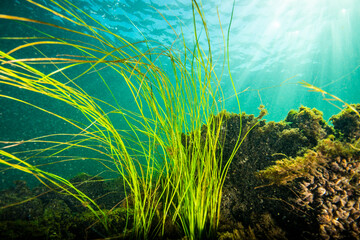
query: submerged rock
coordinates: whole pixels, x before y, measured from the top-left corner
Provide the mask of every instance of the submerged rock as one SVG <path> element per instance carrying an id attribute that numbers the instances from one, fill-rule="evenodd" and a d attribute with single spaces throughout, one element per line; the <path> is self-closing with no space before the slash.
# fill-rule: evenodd
<path id="1" fill-rule="evenodd" d="M 224 124 L 227 135 L 224 148 L 229 151 L 224 153 L 224 157 L 228 157 L 232 150 L 234 141 L 238 136 L 240 125 L 238 121 L 242 120 L 242 136 L 257 123 L 253 129 L 248 134 L 234 158 L 224 185 L 221 209 L 223 226 L 228 226 L 222 231 L 227 231 L 232 228 L 236 228 L 236 223 L 241 222 L 246 228 L 251 228 L 259 239 L 323 239 L 358 239 L 358 211 L 353 209 L 359 198 L 359 155 L 357 150 L 350 146 L 336 141 L 334 135 L 334 129 L 323 120 L 322 113 L 315 109 L 300 107 L 299 110 L 291 110 L 285 120 L 279 123 L 271 122 L 267 123 L 262 120 L 258 123 L 256 118 L 251 115 L 232 115 Z M 356 137 L 357 124 L 349 124 L 355 128 L 351 131 L 343 124 L 335 126 L 335 131 L 356 132 L 350 137 Z M 261 216 L 271 216 L 273 229 L 266 228 Z M 342 206 L 329 210 L 331 201 L 335 201 Z M 340 163 L 336 163 L 336 159 L 340 159 Z M 337 117 L 333 117 L 333 122 L 336 121 Z"/>
<path id="2" fill-rule="evenodd" d="M 308 219 L 313 219 L 312 221 L 317 227 L 317 231 L 314 231 L 314 236 L 318 236 L 319 239 L 357 239 L 360 234 L 359 227 L 359 223 L 360 211 L 358 207 L 360 203 L 360 152 L 353 149 L 347 144 L 325 138 L 314 150 L 309 150 L 304 156 L 289 160 L 293 164 L 285 166 L 279 163 L 273 167 L 262 171 L 259 175 L 277 184 L 286 184 L 296 193 L 296 197 L 286 199 L 289 203 L 294 205 L 296 210 L 299 214 L 304 213 Z M 291 181 L 286 181 L 280 182 L 275 180 L 282 178 L 288 178 L 293 175 Z M 286 176 L 279 174 L 280 169 L 286 169 L 288 173 Z M 271 177 L 274 175 L 278 176 L 275 178 Z"/>
<path id="3" fill-rule="evenodd" d="M 334 128 L 336 131 L 337 137 L 342 140 L 349 142 L 358 140 L 360 137 L 360 118 L 354 111 L 360 112 L 360 104 L 351 104 L 353 105 L 349 105 L 353 108 L 352 110 L 349 106 L 343 110 L 338 114 L 331 117 L 330 120 L 334 126 Z"/>
<path id="4" fill-rule="evenodd" d="M 219 150 L 224 164 L 231 156 L 238 140 L 243 142 L 234 156 L 224 183 L 222 195 L 220 224 L 217 239 L 359 239 L 360 205 L 360 152 L 357 145 L 360 134 L 360 121 L 355 114 L 346 109 L 331 118 L 334 126 L 330 126 L 322 117 L 322 113 L 318 110 L 301 107 L 297 110 L 291 110 L 283 122 L 267 122 L 261 118 L 267 113 L 262 106 L 260 116 L 222 112 L 215 116 L 212 124 L 220 128 L 220 138 L 225 143 Z M 92 199 L 103 209 L 109 209 L 106 229 L 89 209 L 72 196 L 52 191 L 45 187 L 29 189 L 24 182 L 18 181 L 14 189 L 1 191 L 0 198 L 0 239 L 66 239 L 105 238 L 113 235 L 118 239 L 128 239 L 134 235 L 131 231 L 132 213 L 118 203 L 125 198 L 122 178 L 109 181 L 83 173 L 69 180 L 72 184 Z M 185 235 L 172 221 L 169 216 L 169 222 L 166 226 L 164 239 L 181 239 Z M 191 147 L 190 138 L 184 134 L 182 141 L 185 146 Z M 201 128 L 201 138 L 206 139 L 206 125 Z M 155 233 L 158 219 L 154 218 L 153 230 Z M 360 104 L 352 106 L 359 110 Z M 221 116 L 222 124 L 217 121 Z"/>
<path id="5" fill-rule="evenodd" d="M 322 139 L 328 135 L 333 133 L 332 129 L 326 122 L 323 118 L 323 113 L 315 108 L 311 109 L 303 106 L 301 106 L 298 111 L 294 110 L 290 111 L 285 119 L 285 120 L 292 128 L 299 129 L 304 135 L 307 139 L 309 147 L 314 147 L 320 139 Z"/>
<path id="6" fill-rule="evenodd" d="M 0 221 L 9 220 L 35 220 L 43 215 L 43 202 L 37 198 L 35 193 L 30 190 L 25 181 L 18 180 L 14 182 L 15 186 L 11 189 L 0 191 Z"/>
<path id="7" fill-rule="evenodd" d="M 82 173 L 69 180 L 71 183 L 94 200 L 102 209 L 106 209 L 107 219 L 107 230 L 97 217 L 85 206 L 72 196 L 54 187 L 55 191 L 49 190 L 49 188 L 42 186 L 32 189 L 28 188 L 25 181 L 17 181 L 14 188 L 2 191 L 0 192 L 0 239 L 69 239 L 104 238 L 108 236 L 123 234 L 125 227 L 131 229 L 131 224 L 126 222 L 126 217 L 132 218 L 127 211 L 119 206 L 113 209 L 124 197 L 121 179 L 114 179 L 105 182 L 101 177 L 96 177 Z M 96 213 L 101 216 L 100 212 Z"/>

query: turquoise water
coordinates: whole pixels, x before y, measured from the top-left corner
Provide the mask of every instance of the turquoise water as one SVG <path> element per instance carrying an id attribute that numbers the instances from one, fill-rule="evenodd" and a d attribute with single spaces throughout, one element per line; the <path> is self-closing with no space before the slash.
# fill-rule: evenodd
<path id="1" fill-rule="evenodd" d="M 235 2 L 234 18 L 231 26 L 230 41 L 230 58 L 231 72 L 238 91 L 242 91 L 248 88 L 249 91 L 241 95 L 242 110 L 248 113 L 258 114 L 257 108 L 261 102 L 270 110 L 267 119 L 279 121 L 284 118 L 290 109 L 297 108 L 302 104 L 311 107 L 316 107 L 323 111 L 327 119 L 339 110 L 321 100 L 321 96 L 315 93 L 307 93 L 307 89 L 291 84 L 303 80 L 312 83 L 350 103 L 355 103 L 360 101 L 359 91 L 360 85 L 358 67 L 360 63 L 360 33 L 356 24 L 360 21 L 360 9 L 356 0 L 336 0 L 331 2 L 324 0 L 313 1 L 309 0 L 291 0 L 249 1 L 240 0 Z M 160 11 L 174 28 L 176 32 L 180 32 L 180 26 L 179 21 L 183 23 L 185 36 L 190 40 L 193 38 L 191 1 L 118 1 L 114 4 L 110 1 L 88 1 L 84 9 L 108 26 L 113 28 L 115 32 L 124 34 L 135 41 L 141 38 L 143 33 L 148 39 L 153 39 L 171 45 L 176 39 L 174 32 L 154 8 Z M 219 67 L 222 66 L 222 51 L 223 41 L 221 35 L 217 13 L 218 10 L 222 26 L 226 31 L 230 18 L 233 1 L 203 1 L 203 7 L 210 32 L 214 55 Z M 228 80 L 230 75 L 225 71 L 223 75 L 223 86 L 225 93 L 231 96 L 233 92 Z M 229 111 L 234 111 L 235 98 L 227 103 Z M 261 100 L 257 91 L 260 90 Z M 290 77 L 295 77 L 286 82 Z"/>
<path id="2" fill-rule="evenodd" d="M 359 71 L 357 67 L 360 63 L 360 34 L 356 25 L 360 20 L 360 8 L 355 0 L 314 1 L 308 0 L 285 0 L 255 1 L 240 0 L 235 2 L 234 16 L 230 36 L 230 56 L 231 72 L 238 91 L 248 89 L 249 91 L 241 95 L 242 109 L 249 113 L 257 113 L 257 107 L 262 101 L 269 111 L 268 120 L 282 120 L 290 108 L 298 108 L 301 104 L 311 107 L 316 107 L 325 112 L 326 119 L 339 110 L 321 100 L 321 96 L 306 92 L 306 89 L 290 84 L 302 80 L 312 83 L 350 103 L 359 102 Z M 168 45 L 176 43 L 176 36 L 173 29 L 180 34 L 182 24 L 185 36 L 190 42 L 193 37 L 191 1 L 74 1 L 75 4 L 110 29 L 132 42 L 143 40 L 143 35 L 149 40 L 155 40 Z M 224 30 L 228 28 L 233 1 L 202 1 L 203 8 L 210 32 L 213 49 L 214 59 L 218 62 L 217 66 L 222 66 L 222 53 L 223 42 L 219 26 L 218 11 Z M 7 1 L 1 1 L 1 12 L 30 17 L 60 24 L 64 22 L 41 9 L 22 1 Z M 226 70 L 223 75 L 223 86 L 225 94 L 232 95 L 232 88 L 228 83 L 228 74 Z M 228 108 L 231 112 L 233 102 L 229 101 Z M 42 1 L 49 6 L 54 6 L 48 1 Z M 19 2 L 15 8 L 10 5 Z M 262 94 L 260 99 L 257 90 Z M 173 28 L 169 27 L 169 22 Z"/>
<path id="3" fill-rule="evenodd" d="M 360 32 L 357 27 L 360 20 L 360 8 L 356 0 L 271 0 L 267 1 L 255 0 L 239 0 L 235 2 L 234 15 L 231 26 L 229 44 L 231 74 L 238 92 L 247 91 L 239 95 L 242 111 L 257 115 L 259 105 L 264 104 L 269 113 L 264 119 L 278 121 L 284 119 L 289 110 L 302 106 L 315 107 L 324 112 L 325 119 L 338 112 L 337 108 L 322 99 L 320 93 L 312 93 L 297 84 L 302 79 L 319 87 L 349 103 L 360 103 L 360 69 Z M 181 41 L 175 36 L 183 31 L 186 40 L 191 43 L 193 39 L 192 14 L 191 1 L 88 1 L 78 0 L 73 2 L 99 22 L 130 42 L 143 41 L 145 36 L 147 40 L 160 42 L 167 45 L 181 46 Z M 0 129 L 2 141 L 21 140 L 52 133 L 70 133 L 75 130 L 54 117 L 10 100 L 0 99 Z M 229 24 L 233 1 L 204 1 L 202 4 L 210 34 L 213 56 L 218 74 L 222 76 L 222 83 L 228 111 L 237 111 L 236 102 L 227 70 L 221 75 L 223 63 L 223 40 L 219 20 L 226 34 Z M 26 17 L 77 29 L 74 25 L 56 16 L 25 1 L 13 0 L 1 0 L 0 5 L 0 14 L 6 14 Z M 81 121 L 82 117 L 76 110 L 56 103 L 43 96 L 32 94 L 1 85 L 1 93 L 20 95 L 25 99 L 35 102 L 46 109 L 58 111 L 64 115 Z M 37 36 L 40 34 L 20 24 L 6 20 L 0 20 L 0 37 Z M 132 109 L 133 101 L 121 79 L 113 79 L 113 73 L 104 71 L 103 75 L 110 79 L 109 83 L 121 105 Z M 105 87 L 99 84 L 95 74 L 90 74 L 79 82 L 89 94 L 107 101 L 112 101 Z M 92 163 L 73 166 L 68 164 L 63 165 L 65 177 L 71 176 L 80 171 L 86 171 L 95 174 L 101 166 Z M 71 38 L 72 35 L 40 25 L 35 25 L 39 30 L 51 32 L 65 38 Z M 8 179 L 20 178 L 15 172 L 2 172 L 1 181 L 2 186 L 8 185 Z M 20 41 L 0 40 L 1 50 L 6 51 L 18 45 Z M 37 1 L 59 12 L 61 10 L 49 1 Z M 200 41 L 204 42 L 205 33 L 200 31 Z M 46 54 L 55 51 L 53 47 L 44 50 Z M 52 71 L 46 67 L 43 71 Z M 122 125 L 119 118 L 118 126 Z M 61 51 L 68 51 L 65 47 Z M 168 67 L 165 61 L 164 68 Z"/>

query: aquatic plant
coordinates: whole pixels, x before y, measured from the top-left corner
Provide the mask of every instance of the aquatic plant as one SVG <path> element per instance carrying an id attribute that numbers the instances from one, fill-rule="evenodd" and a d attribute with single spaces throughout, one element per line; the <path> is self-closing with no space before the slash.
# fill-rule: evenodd
<path id="1" fill-rule="evenodd" d="M 128 213 L 133 219 L 129 233 L 132 237 L 145 239 L 165 235 L 167 221 L 181 225 L 186 236 L 192 239 L 214 236 L 219 222 L 222 186 L 230 163 L 241 142 L 239 133 L 229 158 L 222 160 L 222 142 L 219 128 L 224 120 L 224 116 L 214 118 L 215 114 L 223 109 L 222 103 L 217 99 L 224 99 L 220 85 L 221 77 L 216 75 L 211 53 L 211 44 L 205 19 L 200 5 L 196 0 L 192 1 L 195 45 L 191 46 L 182 38 L 183 49 L 176 49 L 145 40 L 133 43 L 114 33 L 67 0 L 51 1 L 59 10 L 54 10 L 33 1 L 27 1 L 59 17 L 64 21 L 73 24 L 74 29 L 19 16 L 0 15 L 1 19 L 21 21 L 42 36 L 38 37 L 11 37 L 6 39 L 29 41 L 6 52 L 0 50 L 0 83 L 46 96 L 59 103 L 63 103 L 72 107 L 84 117 L 80 120 L 68 117 L 18 96 L 0 94 L 0 97 L 20 102 L 58 118 L 75 128 L 77 133 L 53 134 L 20 141 L 3 141 L 0 163 L 10 169 L 15 169 L 32 175 L 51 189 L 72 196 L 80 201 L 82 205 L 90 210 L 107 229 L 109 211 L 100 208 L 96 202 L 63 177 L 42 169 L 42 165 L 36 160 L 45 158 L 50 161 L 46 165 L 89 158 L 99 163 L 106 169 L 123 177 L 124 190 L 128 189 L 126 201 Z M 90 73 L 97 74 L 99 81 L 104 84 L 114 104 L 89 95 L 79 80 L 86 77 Z M 121 105 L 105 74 L 101 74 L 103 69 L 111 69 L 113 76 L 127 85 L 127 91 L 132 97 L 132 108 Z M 40 31 L 35 25 L 38 24 L 81 37 L 68 39 Z M 35 143 L 45 144 L 44 148 L 36 148 L 18 153 L 10 151 L 15 147 Z M 56 46 L 70 48 L 72 53 L 48 52 L 41 49 L 48 46 Z M 101 157 L 67 155 L 73 150 L 82 149 Z M 206 35 L 206 47 L 199 43 L 198 28 L 202 28 Z M 15 57 L 19 52 L 29 50 L 41 57 Z M 229 26 L 227 38 L 223 33 L 224 45 L 224 56 L 228 55 Z M 128 130 L 118 129 L 116 121 L 120 117 Z M 161 67 L 165 60 L 172 68 L 171 75 Z M 185 133 L 189 133 L 188 144 L 183 141 Z M 205 129 L 205 133 L 200 129 L 203 124 L 210 126 Z M 40 67 L 45 65 L 50 66 L 44 70 Z M 200 17 L 200 24 L 196 21 L 195 17 Z M 240 118 L 239 132 L 242 130 Z M 237 94 L 233 83 L 235 98 Z"/>
<path id="2" fill-rule="evenodd" d="M 322 94 L 324 100 L 328 102 L 343 111 L 329 120 L 333 122 L 335 128 L 339 133 L 344 134 L 344 138 L 348 140 L 353 140 L 353 144 L 351 146 L 356 149 L 359 149 L 360 140 L 358 131 L 360 118 L 360 110 L 358 104 L 350 104 L 346 102 L 338 97 L 334 95 L 329 93 L 322 89 L 304 81 L 301 81 L 300 84 L 305 87 L 311 90 L 308 90 L 312 92 L 317 92 Z M 336 102 L 341 103 L 347 108 L 343 109 L 335 104 Z M 354 134 L 349 133 L 349 128 L 353 127 Z M 339 131 L 339 128 L 343 128 L 343 132 Z M 348 139 L 352 137 L 355 139 Z"/>

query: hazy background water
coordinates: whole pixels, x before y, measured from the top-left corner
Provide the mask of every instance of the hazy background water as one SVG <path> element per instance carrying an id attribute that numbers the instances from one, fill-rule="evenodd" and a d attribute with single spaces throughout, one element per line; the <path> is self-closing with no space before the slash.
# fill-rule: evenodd
<path id="1" fill-rule="evenodd" d="M 289 110 L 301 106 L 315 107 L 324 112 L 325 120 L 340 110 L 322 100 L 321 94 L 311 93 L 296 83 L 301 80 L 312 83 L 335 95 L 349 103 L 360 103 L 360 71 L 358 67 L 360 63 L 360 33 L 358 26 L 360 19 L 360 3 L 356 0 L 239 0 L 235 2 L 234 14 L 230 34 L 230 69 L 237 91 L 249 90 L 239 95 L 242 111 L 258 115 L 258 107 L 262 102 L 270 113 L 265 119 L 278 121 L 284 118 Z M 149 1 L 139 0 L 121 0 L 117 1 L 103 0 L 73 0 L 72 2 L 115 33 L 132 42 L 140 41 L 144 39 L 153 40 L 169 45 L 180 46 L 180 42 L 175 33 L 184 32 L 186 41 L 191 44 L 193 40 L 192 9 L 190 0 Z M 74 132 L 74 130 L 63 122 L 49 115 L 12 101 L 0 99 L 0 128 L 2 140 L 21 140 L 52 133 Z M 222 1 L 208 0 L 202 3 L 205 17 L 209 28 L 214 58 L 219 75 L 223 65 L 223 50 L 224 44 L 220 28 L 219 17 L 226 35 L 234 1 L 226 0 Z M 31 18 L 69 27 L 77 27 L 25 1 L 17 0 L 0 0 L 0 13 Z M 0 85 L 2 93 L 19 95 L 48 109 L 59 111 L 67 116 L 82 119 L 81 115 L 75 110 L 52 101 L 45 97 L 17 90 Z M 37 36 L 40 34 L 16 22 L 0 20 L 0 37 Z M 123 106 L 131 108 L 132 101 L 123 82 L 109 72 L 103 72 L 115 94 Z M 80 81 L 89 94 L 111 102 L 111 97 L 106 89 L 98 83 L 99 79 L 94 75 L 90 75 Z M 80 171 L 86 171 L 94 174 L 99 171 L 97 163 L 84 163 L 75 165 L 67 164 L 62 171 L 66 178 Z M 228 72 L 222 74 L 222 85 L 226 98 L 234 95 Z M 4 187 L 10 180 L 20 178 L 14 171 L 1 172 L 1 183 Z M 1 50 L 10 50 L 20 42 L 0 40 Z M 72 34 L 37 25 L 38 29 L 51 31 L 59 36 L 71 38 Z M 225 103 L 228 111 L 237 111 L 235 98 L 231 98 Z M 38 0 L 36 1 L 61 12 L 50 0 Z M 204 41 L 205 31 L 200 31 L 201 41 Z M 58 49 L 53 48 L 43 50 L 47 53 Z"/>

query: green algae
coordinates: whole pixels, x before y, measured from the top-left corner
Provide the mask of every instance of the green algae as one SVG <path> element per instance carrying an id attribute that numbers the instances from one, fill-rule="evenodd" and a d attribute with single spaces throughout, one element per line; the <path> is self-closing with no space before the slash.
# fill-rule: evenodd
<path id="1" fill-rule="evenodd" d="M 285 119 L 285 123 L 287 121 L 292 128 L 297 128 L 304 133 L 304 135 L 308 140 L 311 146 L 316 146 L 318 140 L 323 138 L 327 136 L 328 134 L 332 134 L 333 132 L 332 128 L 326 122 L 323 118 L 323 113 L 315 108 L 312 109 L 302 106 L 297 110 L 291 110 Z"/>
<path id="2" fill-rule="evenodd" d="M 295 158 L 286 158 L 276 161 L 275 164 L 270 166 L 265 169 L 258 172 L 255 174 L 260 178 L 268 180 L 271 184 L 284 185 L 290 183 L 298 178 L 304 178 L 308 177 L 313 174 L 316 169 L 324 166 L 329 163 L 333 160 L 334 156 L 339 157 L 350 159 L 357 159 L 360 155 L 359 151 L 352 148 L 349 144 L 328 138 L 320 141 L 317 146 L 314 150 L 308 150 L 303 156 L 299 156 Z"/>
<path id="3" fill-rule="evenodd" d="M 354 109 L 359 112 L 360 112 L 360 104 L 351 104 L 352 108 L 348 107 L 344 109 L 339 113 L 338 114 L 331 117 L 330 120 L 334 126 L 334 128 L 336 132 L 337 138 L 341 139 L 341 140 L 349 142 L 353 142 L 359 139 L 360 135 L 360 119 L 358 115 L 354 112 Z"/>

